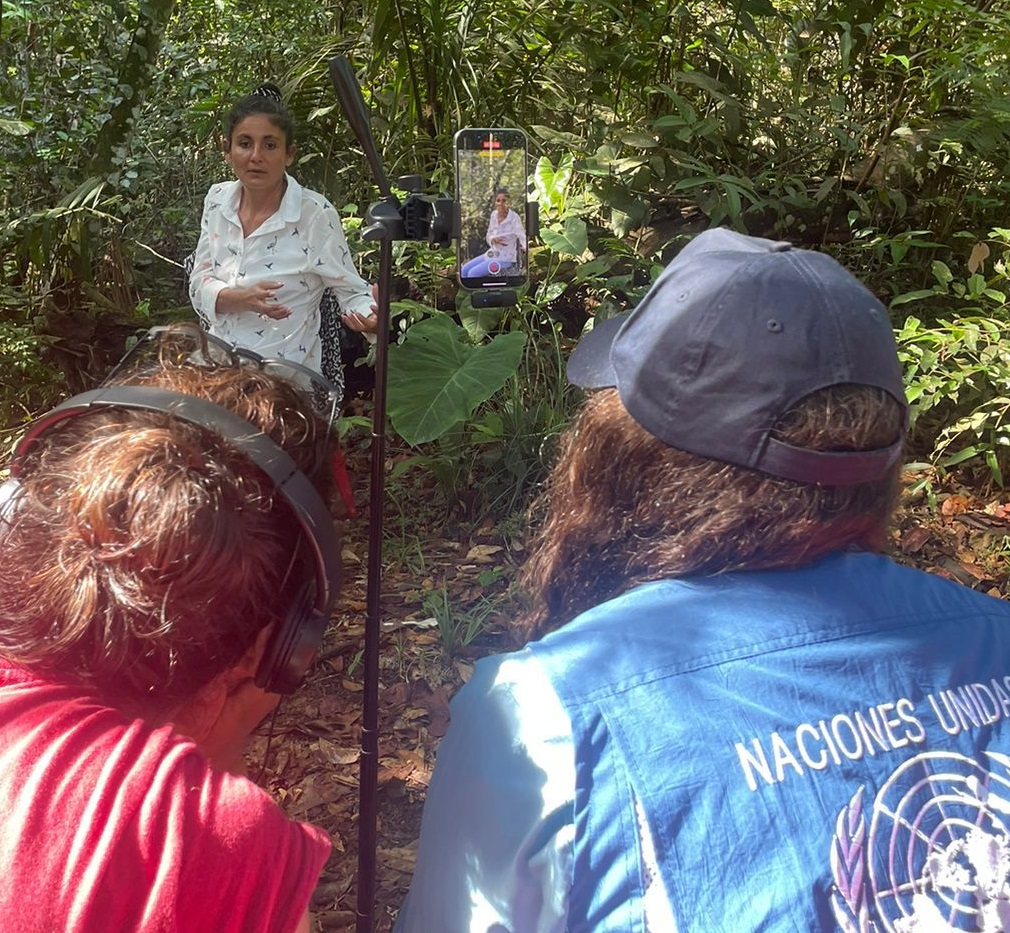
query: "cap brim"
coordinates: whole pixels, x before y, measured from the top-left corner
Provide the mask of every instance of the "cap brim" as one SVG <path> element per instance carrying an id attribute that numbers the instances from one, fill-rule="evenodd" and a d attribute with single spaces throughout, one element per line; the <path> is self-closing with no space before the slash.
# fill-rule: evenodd
<path id="1" fill-rule="evenodd" d="M 582 338 L 569 357 L 566 370 L 567 379 L 571 384 L 587 389 L 607 388 L 617 386 L 616 374 L 610 360 L 611 347 L 618 332 L 632 312 L 625 312 L 595 324 L 593 329 Z"/>

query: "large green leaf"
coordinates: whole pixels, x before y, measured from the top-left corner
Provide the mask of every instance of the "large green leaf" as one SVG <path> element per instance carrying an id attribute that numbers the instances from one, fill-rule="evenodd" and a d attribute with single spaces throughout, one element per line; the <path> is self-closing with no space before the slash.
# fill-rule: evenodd
<path id="1" fill-rule="evenodd" d="M 504 308 L 474 308 L 469 300 L 458 305 L 457 312 L 461 323 L 472 342 L 478 343 L 487 338 L 498 329 L 504 316 Z"/>
<path id="2" fill-rule="evenodd" d="M 440 437 L 455 425 L 468 419 L 479 405 L 500 389 L 518 369 L 527 336 L 519 332 L 496 335 L 489 343 L 478 346 L 471 345 L 464 329 L 446 315 L 439 314 L 421 321 L 409 328 L 401 345 L 390 347 L 387 410 L 394 429 L 408 444 L 417 445 Z"/>
<path id="3" fill-rule="evenodd" d="M 588 247 L 588 234 L 585 222 L 578 217 L 570 216 L 565 221 L 563 225 L 556 225 L 542 228 L 540 234 L 543 241 L 552 251 L 577 258 L 582 256 Z"/>
<path id="4" fill-rule="evenodd" d="M 556 170 L 547 157 L 541 157 L 538 161 L 533 174 L 533 179 L 538 201 L 545 212 L 556 211 L 562 211 L 564 205 L 566 190 L 572 178 L 574 163 L 572 157 L 570 153 L 562 157 Z"/>

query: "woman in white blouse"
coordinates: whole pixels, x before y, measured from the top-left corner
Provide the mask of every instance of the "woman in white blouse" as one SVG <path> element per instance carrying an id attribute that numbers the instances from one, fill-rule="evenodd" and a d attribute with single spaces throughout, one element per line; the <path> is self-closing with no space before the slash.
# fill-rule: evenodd
<path id="1" fill-rule="evenodd" d="M 464 278 L 473 278 L 491 275 L 505 275 L 518 272 L 521 268 L 520 250 L 525 251 L 527 244 L 525 226 L 516 212 L 510 208 L 510 197 L 507 188 L 498 188 L 495 194 L 494 208 L 490 216 L 486 237 L 489 248 L 486 253 L 471 260 L 462 266 L 460 275 Z"/>
<path id="2" fill-rule="evenodd" d="M 188 288 L 193 307 L 209 332 L 233 345 L 321 370 L 320 301 L 324 289 L 331 288 L 339 300 L 342 321 L 348 328 L 369 335 L 376 330 L 372 288 L 356 273 L 337 212 L 324 196 L 305 188 L 286 172 L 295 156 L 292 120 L 276 87 L 266 83 L 234 104 L 225 126 L 224 153 L 237 179 L 212 186 L 205 198 L 200 235 Z"/>

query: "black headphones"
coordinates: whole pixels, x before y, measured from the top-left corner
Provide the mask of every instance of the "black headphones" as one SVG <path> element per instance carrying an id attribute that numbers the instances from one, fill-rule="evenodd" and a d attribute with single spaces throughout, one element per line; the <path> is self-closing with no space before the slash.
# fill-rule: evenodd
<path id="1" fill-rule="evenodd" d="M 278 492 L 290 506 L 302 530 L 316 565 L 315 585 L 306 585 L 271 638 L 255 675 L 255 684 L 270 692 L 291 693 L 299 686 L 320 646 L 340 584 L 340 548 L 332 516 L 314 486 L 299 469 L 289 454 L 251 423 L 223 407 L 198 398 L 158 388 L 138 386 L 107 386 L 71 397 L 32 424 L 16 448 L 11 459 L 11 478 L 16 482 L 25 458 L 42 436 L 61 421 L 98 409 L 124 409 L 160 412 L 204 428 L 229 442 L 270 478 Z M 12 505 L 16 511 L 16 491 Z"/>

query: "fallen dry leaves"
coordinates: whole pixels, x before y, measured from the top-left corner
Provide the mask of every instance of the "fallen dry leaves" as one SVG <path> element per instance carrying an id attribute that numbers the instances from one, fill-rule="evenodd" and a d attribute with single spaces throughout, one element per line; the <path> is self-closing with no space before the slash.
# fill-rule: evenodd
<path id="1" fill-rule="evenodd" d="M 464 610 L 494 593 L 504 593 L 514 567 L 509 546 L 494 538 L 492 526 L 461 530 L 464 541 L 434 535 L 424 542 L 424 574 L 420 576 L 386 556 L 382 583 L 379 703 L 378 815 L 374 918 L 376 933 L 387 933 L 407 890 L 413 869 L 423 798 L 431 775 L 437 744 L 449 724 L 449 701 L 471 672 L 473 657 L 513 647 L 513 642 L 492 616 L 478 640 L 447 655 L 434 620 L 428 618 L 422 600 L 437 587 L 444 587 L 454 609 Z M 346 578 L 333 621 L 317 659 L 300 691 L 282 701 L 272 725 L 266 722 L 252 739 L 247 757 L 250 775 L 268 789 L 291 817 L 325 827 L 333 842 L 333 853 L 326 865 L 312 903 L 316 933 L 349 933 L 356 929 L 356 908 L 361 710 L 363 687 L 361 662 L 367 604 L 367 492 L 356 488 L 360 516 L 344 523 L 343 558 Z M 492 583 L 478 581 L 478 575 L 499 567 Z M 367 469 L 357 475 L 367 480 Z"/>

